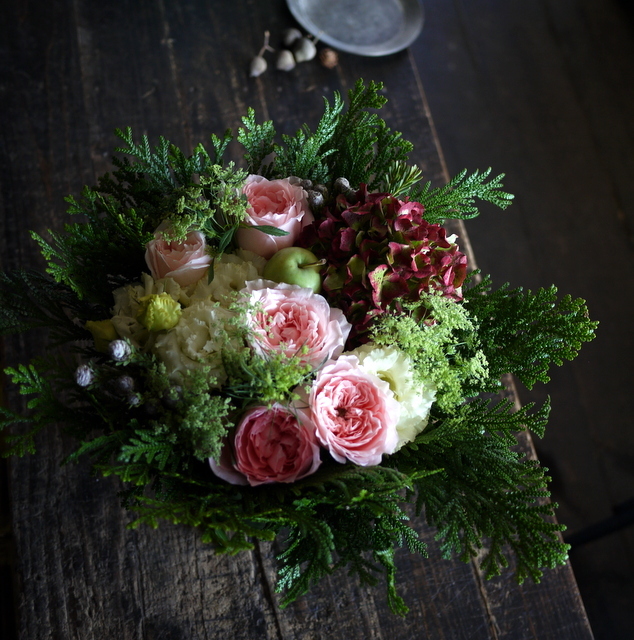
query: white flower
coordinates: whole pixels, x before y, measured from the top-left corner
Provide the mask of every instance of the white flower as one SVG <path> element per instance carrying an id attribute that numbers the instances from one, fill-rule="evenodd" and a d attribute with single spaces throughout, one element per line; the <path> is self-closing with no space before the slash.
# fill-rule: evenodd
<path id="1" fill-rule="evenodd" d="M 210 375 L 216 379 L 216 385 L 220 386 L 226 381 L 226 373 L 223 367 L 221 353 L 223 348 L 238 349 L 242 346 L 236 336 L 229 321 L 234 317 L 233 313 L 210 301 L 200 301 L 183 310 L 179 322 L 173 329 L 157 337 L 153 351 L 166 366 L 170 378 L 184 383 L 186 371 L 210 366 Z"/>
<path id="2" fill-rule="evenodd" d="M 234 301 L 234 293 L 243 289 L 247 281 L 259 279 L 265 266 L 266 260 L 251 252 L 242 250 L 238 250 L 235 254 L 224 254 L 213 262 L 213 278 L 211 282 L 207 282 L 207 278 L 202 278 L 192 290 L 185 293 L 184 307 L 201 300 L 212 300 L 218 302 L 223 306 L 227 306 Z"/>
<path id="3" fill-rule="evenodd" d="M 401 412 L 396 427 L 399 437 L 397 450 L 407 443 L 412 441 L 426 427 L 430 411 L 436 395 L 436 386 L 430 382 L 422 383 L 416 379 L 413 364 L 410 357 L 402 351 L 392 346 L 382 347 L 368 342 L 350 353 L 358 358 L 360 368 L 374 375 L 388 383 L 395 398 L 400 404 Z"/>

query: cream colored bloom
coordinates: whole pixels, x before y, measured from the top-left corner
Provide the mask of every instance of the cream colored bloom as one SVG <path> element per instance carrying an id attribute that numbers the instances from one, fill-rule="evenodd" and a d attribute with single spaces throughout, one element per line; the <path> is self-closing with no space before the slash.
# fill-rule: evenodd
<path id="1" fill-rule="evenodd" d="M 430 411 L 436 395 L 436 387 L 431 382 L 422 384 L 416 380 L 413 364 L 409 356 L 395 347 L 379 347 L 371 342 L 351 351 L 359 359 L 359 367 L 388 383 L 401 408 L 400 416 L 396 426 L 399 438 L 397 450 L 405 444 L 412 441 L 427 425 Z"/>
<path id="2" fill-rule="evenodd" d="M 210 300 L 218 302 L 223 306 L 229 306 L 234 300 L 234 294 L 244 288 L 247 281 L 258 279 L 261 275 L 267 260 L 251 252 L 239 249 L 235 254 L 224 254 L 213 262 L 213 278 L 211 282 L 204 278 L 198 282 L 194 288 L 189 288 L 183 292 L 181 303 L 185 306 L 204 300 Z"/>
<path id="3" fill-rule="evenodd" d="M 157 337 L 153 351 L 167 367 L 168 375 L 175 381 L 184 382 L 186 378 L 186 371 L 210 366 L 210 375 L 216 379 L 217 386 L 221 386 L 227 378 L 222 362 L 222 348 L 237 350 L 242 346 L 229 322 L 235 315 L 212 301 L 200 301 L 182 310 L 179 321 L 173 329 Z"/>

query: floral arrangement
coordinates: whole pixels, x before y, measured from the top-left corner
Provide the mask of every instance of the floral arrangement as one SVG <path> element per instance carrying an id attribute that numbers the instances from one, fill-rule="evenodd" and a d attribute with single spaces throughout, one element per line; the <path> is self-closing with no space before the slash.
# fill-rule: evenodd
<path id="1" fill-rule="evenodd" d="M 118 476 L 125 484 L 121 499 L 138 516 L 132 526 L 164 520 L 196 526 L 218 552 L 234 553 L 253 547 L 253 539 L 280 540 L 279 583 L 286 604 L 307 591 L 316 580 L 344 566 L 371 585 L 384 573 L 390 607 L 400 615 L 408 610 L 396 591 L 394 553 L 401 545 L 426 555 L 426 548 L 408 522 L 410 512 L 422 513 L 436 530 L 441 554 L 469 560 L 487 546 L 481 561 L 487 576 L 497 575 L 515 554 L 517 578 L 539 580 L 543 568 L 565 562 L 567 550 L 552 519 L 544 469 L 516 450 L 516 433 L 527 427 L 542 436 L 549 406 L 517 408 L 497 396 L 508 373 L 528 386 L 548 380 L 548 367 L 572 358 L 595 331 L 582 300 L 558 299 L 555 287 L 533 292 L 503 287 L 494 291 L 490 279 L 471 269 L 456 236 L 444 229 L 445 220 L 475 217 L 477 198 L 505 208 L 512 198 L 488 172 L 459 175 L 443 187 L 433 188 L 406 159 L 413 146 L 391 130 L 375 111 L 385 103 L 378 84 L 357 82 L 347 104 L 336 94 L 313 133 L 307 126 L 276 144 L 273 123 L 258 124 L 250 110 L 236 139 L 244 147 L 245 170 L 222 160 L 233 135 L 211 136 L 211 152 L 199 145 L 189 158 L 163 138 L 154 150 L 146 138 L 136 145 L 130 130 L 117 132 L 124 143 L 114 169 L 78 199 L 69 196 L 69 213 L 84 216 L 47 239 L 33 234 L 47 262 L 47 273 L 23 270 L 2 275 L 0 316 L 3 333 L 47 328 L 52 350 L 36 361 L 5 371 L 22 393 L 32 396 L 24 413 L 2 408 L 2 426 L 30 424 L 5 436 L 13 455 L 34 451 L 37 432 L 48 425 L 61 422 L 78 444 L 69 461 L 89 457 L 96 473 Z"/>

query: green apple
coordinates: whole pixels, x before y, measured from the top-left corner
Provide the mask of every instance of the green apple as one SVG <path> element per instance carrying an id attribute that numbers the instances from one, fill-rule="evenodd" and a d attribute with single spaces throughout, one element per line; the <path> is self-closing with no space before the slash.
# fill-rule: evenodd
<path id="1" fill-rule="evenodd" d="M 287 247 L 276 252 L 267 263 L 263 272 L 263 277 L 269 280 L 297 285 L 306 288 L 312 289 L 315 294 L 321 290 L 321 277 L 320 273 L 321 267 L 325 264 L 325 260 L 320 260 L 308 249 L 297 247 Z"/>

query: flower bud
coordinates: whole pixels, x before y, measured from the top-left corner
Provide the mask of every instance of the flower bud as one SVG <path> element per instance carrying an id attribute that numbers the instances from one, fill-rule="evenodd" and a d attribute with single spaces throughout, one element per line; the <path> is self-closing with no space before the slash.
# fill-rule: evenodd
<path id="1" fill-rule="evenodd" d="M 108 353 L 108 347 L 110 342 L 119 338 L 111 319 L 95 321 L 87 321 L 85 324 L 85 328 L 91 332 L 95 343 L 95 349 L 100 352 L 104 353 Z"/>
<path id="2" fill-rule="evenodd" d="M 142 306 L 137 315 L 137 320 L 150 331 L 163 331 L 171 329 L 177 324 L 181 314 L 181 309 L 180 304 L 176 301 L 167 293 L 151 294 L 138 299 Z"/>
<path id="3" fill-rule="evenodd" d="M 94 379 L 94 374 L 90 366 L 85 364 L 82 364 L 76 369 L 75 374 L 75 379 L 78 386 L 83 387 L 88 387 L 93 383 Z"/>

